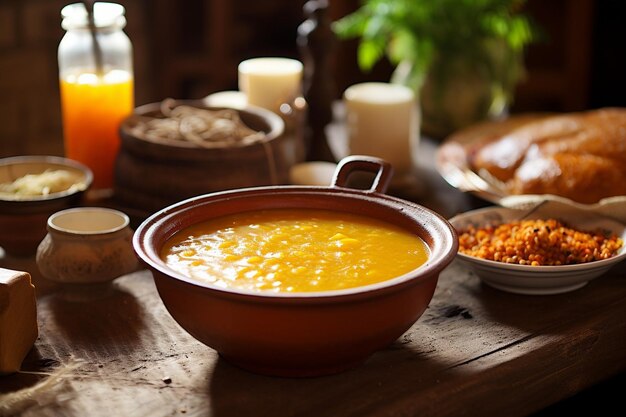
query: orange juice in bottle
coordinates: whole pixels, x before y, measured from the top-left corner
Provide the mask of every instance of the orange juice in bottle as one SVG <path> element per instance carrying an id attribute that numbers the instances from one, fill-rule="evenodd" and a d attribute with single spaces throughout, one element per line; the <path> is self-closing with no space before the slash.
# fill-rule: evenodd
<path id="1" fill-rule="evenodd" d="M 94 173 L 93 189 L 107 189 L 113 187 L 113 172 L 120 141 L 118 131 L 121 121 L 134 109 L 133 79 L 131 74 L 122 70 L 113 70 L 101 76 L 87 72 L 69 74 L 60 80 L 65 152 L 66 156 L 86 164 Z"/>
<path id="2" fill-rule="evenodd" d="M 111 190 L 114 185 L 114 166 L 120 144 L 119 129 L 121 121 L 133 111 L 134 105 L 132 58 L 132 46 L 130 40 L 123 30 L 126 24 L 124 7 L 118 4 L 105 2 L 95 2 L 90 14 L 83 3 L 75 3 L 64 7 L 61 12 L 63 18 L 62 25 L 66 32 L 59 46 L 58 54 L 61 101 L 65 151 L 66 157 L 82 162 L 94 172 L 93 190 Z"/>

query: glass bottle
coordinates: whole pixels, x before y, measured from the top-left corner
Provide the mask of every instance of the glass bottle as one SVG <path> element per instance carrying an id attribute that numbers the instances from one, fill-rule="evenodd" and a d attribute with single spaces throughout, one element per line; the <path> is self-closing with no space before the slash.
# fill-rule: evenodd
<path id="1" fill-rule="evenodd" d="M 91 23 L 84 3 L 76 3 L 65 6 L 62 10 L 62 27 L 67 30 L 58 47 L 58 58 L 65 153 L 66 157 L 82 162 L 92 170 L 94 175 L 93 190 L 111 190 L 113 186 L 113 175 L 115 159 L 120 145 L 120 140 L 118 131 L 120 122 L 131 113 L 134 107 L 132 47 L 131 42 L 123 30 L 126 24 L 124 6 L 114 3 L 98 2 L 93 5 L 93 26 Z"/>

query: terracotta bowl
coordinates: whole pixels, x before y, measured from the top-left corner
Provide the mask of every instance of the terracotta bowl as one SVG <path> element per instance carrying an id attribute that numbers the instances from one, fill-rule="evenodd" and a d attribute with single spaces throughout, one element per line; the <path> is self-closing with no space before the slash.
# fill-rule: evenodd
<path id="1" fill-rule="evenodd" d="M 0 159 L 0 183 L 11 183 L 27 174 L 40 174 L 47 170 L 66 170 L 74 175 L 79 185 L 62 191 L 41 195 L 22 196 L 0 194 L 0 246 L 9 254 L 15 256 L 29 256 L 35 254 L 38 245 L 47 233 L 46 227 L 48 217 L 57 211 L 73 207 L 80 204 L 85 192 L 91 185 L 93 178 L 91 170 L 82 164 L 70 159 L 54 156 L 18 156 Z"/>
<path id="2" fill-rule="evenodd" d="M 264 133 L 263 140 L 253 143 L 228 146 L 204 147 L 191 141 L 156 139 L 140 133 L 137 128 L 145 117 L 162 117 L 161 103 L 151 103 L 135 109 L 134 114 L 125 119 L 120 126 L 121 146 L 116 160 L 114 176 L 114 194 L 119 205 L 145 213 L 144 218 L 158 210 L 187 198 L 207 193 L 237 188 L 268 185 L 288 184 L 289 178 L 289 168 L 299 160 L 293 135 L 284 135 L 285 123 L 279 115 L 261 108 L 249 107 L 242 109 L 230 109 L 237 112 L 242 122 L 252 129 Z M 221 110 L 226 108 L 206 106 L 202 101 L 180 100 L 173 102 L 177 105 L 186 105 L 212 111 Z"/>
<path id="3" fill-rule="evenodd" d="M 152 271 L 159 294 L 172 317 L 195 338 L 218 351 L 223 358 L 247 370 L 270 375 L 300 377 L 337 373 L 360 364 L 376 351 L 393 342 L 416 322 L 428 305 L 435 290 L 439 274 L 454 258 L 458 247 L 456 232 L 443 217 L 421 206 L 383 194 L 391 176 L 391 168 L 387 163 L 373 157 L 348 157 L 340 162 L 330 187 L 312 186 L 292 186 L 260 187 L 221 192 L 192 198 L 161 210 L 144 221 L 136 230 L 133 241 L 135 251 Z M 179 230 L 206 220 L 229 214 L 274 208 L 314 208 L 361 214 L 393 223 L 421 237 L 430 249 L 430 256 L 426 264 L 404 275 L 380 283 L 354 288 L 332 291 L 289 293 L 268 293 L 219 288 L 211 284 L 198 282 L 172 270 L 160 259 L 159 252 L 167 240 Z M 368 171 L 376 174 L 372 187 L 366 191 L 346 187 L 349 176 L 356 171 Z"/>

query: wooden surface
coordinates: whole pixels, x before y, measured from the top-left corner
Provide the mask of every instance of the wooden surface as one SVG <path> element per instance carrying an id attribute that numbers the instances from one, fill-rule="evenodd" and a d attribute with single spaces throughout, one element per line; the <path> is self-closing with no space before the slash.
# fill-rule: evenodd
<path id="1" fill-rule="evenodd" d="M 109 293 L 81 301 L 70 301 L 62 291 L 39 296 L 38 305 L 40 337 L 22 366 L 25 371 L 48 373 L 67 364 L 76 366 L 50 387 L 34 396 L 38 402 L 25 404 L 22 416 L 84 416 L 134 415 L 151 416 L 194 415 L 239 416 L 245 415 L 292 416 L 346 415 L 352 416 L 429 415 L 437 416 L 480 415 L 526 415 L 626 369 L 626 322 L 626 285 L 623 267 L 575 292 L 563 295 L 536 297 L 507 294 L 483 285 L 455 261 L 441 276 L 435 296 L 426 312 L 411 329 L 388 348 L 376 354 L 361 367 L 335 376 L 297 380 L 258 376 L 231 366 L 210 349 L 191 338 L 171 318 L 161 303 L 149 273 L 144 271 L 118 278 Z M 0 378 L 0 391 L 5 393 L 34 384 L 46 375 L 17 374 Z"/>
<path id="2" fill-rule="evenodd" d="M 0 415 L 41 416 L 332 416 L 503 416 L 525 416 L 626 370 L 626 264 L 621 263 L 606 275 L 573 292 L 554 296 L 529 296 L 509 294 L 489 287 L 455 261 L 442 273 L 434 297 L 424 315 L 403 336 L 356 369 L 334 376 L 306 379 L 271 378 L 252 374 L 230 365 L 213 350 L 194 340 L 173 321 L 161 302 L 149 272 L 144 270 L 118 278 L 107 291 L 99 289 L 80 297 L 39 277 L 33 258 L 19 259 L 0 256 L 0 267 L 31 271 L 38 294 L 39 337 L 23 364 L 23 372 L 0 378 Z M 420 195 L 425 204 L 436 206 L 448 217 L 476 202 L 426 175 Z M 45 381 L 49 383 L 26 396 L 24 401 L 16 401 L 16 393 Z M 424 144 L 421 158 L 432 159 L 432 148 Z"/>

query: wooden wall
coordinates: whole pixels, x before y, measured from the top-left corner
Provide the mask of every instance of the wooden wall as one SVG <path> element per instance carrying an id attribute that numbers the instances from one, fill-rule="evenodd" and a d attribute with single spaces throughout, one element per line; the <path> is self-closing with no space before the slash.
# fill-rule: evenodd
<path id="1" fill-rule="evenodd" d="M 210 0 L 119 0 L 127 9 L 127 32 L 134 45 L 137 105 L 169 97 L 199 98 L 212 92 L 237 88 L 236 66 L 241 60 L 255 56 L 285 56 L 297 58 L 296 29 L 303 19 L 302 10 L 303 1 L 279 0 L 252 1 Z M 626 31 L 618 17 L 623 15 L 625 7 L 618 0 L 529 0 L 528 10 L 546 30 L 548 36 L 545 42 L 532 46 L 528 52 L 528 77 L 519 87 L 513 111 L 540 110 L 575 110 L 606 105 L 626 105 L 622 71 L 610 68 L 625 69 L 622 46 Z M 0 156 L 40 153 L 63 154 L 56 51 L 63 32 L 60 26 L 60 9 L 69 1 L 57 0 L 1 0 L 0 6 Z M 369 74 L 362 74 L 356 66 L 356 42 L 341 41 L 334 51 L 333 64 L 337 98 L 350 83 L 368 80 L 387 80 L 392 67 L 383 61 Z M 337 19 L 358 7 L 358 0 L 330 0 L 331 18 Z"/>

